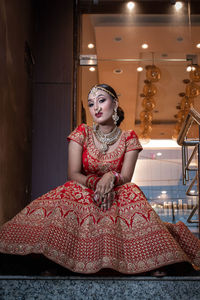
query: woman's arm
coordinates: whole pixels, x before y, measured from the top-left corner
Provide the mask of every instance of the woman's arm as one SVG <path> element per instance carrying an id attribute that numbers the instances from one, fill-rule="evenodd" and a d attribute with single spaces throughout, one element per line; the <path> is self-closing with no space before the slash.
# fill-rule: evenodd
<path id="1" fill-rule="evenodd" d="M 68 152 L 68 177 L 70 180 L 74 180 L 80 183 L 81 184 L 86 185 L 87 176 L 86 176 L 81 173 L 82 167 L 82 146 L 76 142 L 72 140 L 69 141 Z"/>
<path id="2" fill-rule="evenodd" d="M 134 150 L 132 151 L 126 152 L 123 163 L 121 171 L 120 176 L 117 180 L 117 185 L 121 185 L 123 184 L 131 181 L 135 167 L 137 161 L 139 150 Z M 103 194 L 108 192 L 111 188 L 110 187 L 112 183 L 115 176 L 115 172 L 110 171 L 110 172 L 104 174 L 97 184 L 97 186 L 96 191 L 103 195 Z"/>
<path id="3" fill-rule="evenodd" d="M 119 174 L 115 172 L 111 171 L 103 175 L 101 179 L 99 181 L 96 186 L 96 191 L 95 191 L 99 196 L 98 195 L 97 205 L 101 207 L 101 210 L 105 211 L 110 209 L 112 205 L 113 201 L 113 193 L 112 191 L 114 186 L 114 183 L 117 178 L 117 183 L 115 183 L 115 185 L 121 185 L 131 181 L 135 167 L 137 161 L 139 150 L 132 150 L 134 151 L 130 151 L 126 152 L 124 159 L 123 164 L 121 171 L 121 173 Z M 116 175 L 118 174 L 119 176 Z"/>
<path id="4" fill-rule="evenodd" d="M 139 150 L 132 150 L 134 151 L 130 151 L 126 152 L 123 163 L 120 175 L 121 179 L 121 182 L 119 182 L 119 185 L 122 184 L 126 183 L 131 181 L 134 171 L 136 163 L 138 158 Z"/>

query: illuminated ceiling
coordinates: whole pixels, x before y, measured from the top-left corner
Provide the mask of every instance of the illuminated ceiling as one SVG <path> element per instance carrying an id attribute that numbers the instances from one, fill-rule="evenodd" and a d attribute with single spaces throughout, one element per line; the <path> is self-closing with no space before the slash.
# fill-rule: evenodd
<path id="1" fill-rule="evenodd" d="M 156 102 L 156 106 L 153 111 L 153 129 L 151 134 L 151 138 L 158 139 L 170 139 L 173 135 L 180 99 L 179 93 L 185 90 L 183 79 L 189 78 L 189 73 L 185 70 L 190 61 L 186 61 L 186 56 L 189 54 L 195 55 L 195 63 L 200 63 L 200 49 L 195 47 L 200 41 L 200 16 L 196 15 L 191 18 L 192 24 L 191 28 L 188 23 L 188 15 L 178 14 L 153 15 L 133 14 L 83 14 L 82 19 L 81 54 L 93 55 L 97 55 L 97 66 L 94 72 L 90 72 L 88 66 L 80 67 L 81 80 L 79 96 L 85 107 L 87 106 L 87 97 L 88 91 L 93 84 L 100 83 L 107 83 L 114 87 L 119 95 L 120 105 L 125 112 L 125 120 L 123 125 L 123 129 L 135 128 L 139 135 L 140 129 L 140 117 L 139 115 L 142 110 L 142 99 L 140 96 L 143 90 L 144 82 L 146 75 L 145 66 L 154 63 L 161 71 L 161 79 L 155 84 L 157 88 L 157 93 L 155 97 Z M 195 107 L 199 110 L 200 95 L 195 100 Z M 148 49 L 142 49 L 141 46 L 144 42 L 149 45 Z M 140 73 L 136 70 L 139 65 L 145 69 Z M 94 49 L 88 49 L 89 42 L 95 45 Z M 92 123 L 89 115 L 87 115 L 88 123 Z"/>

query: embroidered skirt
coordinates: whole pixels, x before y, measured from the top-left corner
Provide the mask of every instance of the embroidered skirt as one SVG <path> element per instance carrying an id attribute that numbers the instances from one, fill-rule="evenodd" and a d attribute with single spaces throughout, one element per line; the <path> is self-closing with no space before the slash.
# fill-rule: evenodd
<path id="1" fill-rule="evenodd" d="M 103 212 L 92 202 L 93 191 L 73 181 L 69 181 L 32 202 L 10 221 L 4 224 L 0 231 L 0 252 L 5 253 L 23 255 L 34 253 L 41 253 L 51 260 L 75 272 L 84 273 L 94 273 L 103 268 L 110 268 L 126 274 L 134 274 L 149 271 L 164 266 L 181 262 L 188 262 L 200 268 L 200 242 L 181 221 L 176 224 L 163 223 L 147 201 L 141 190 L 133 183 L 125 184 L 116 188 L 116 199 L 109 211 Z"/>

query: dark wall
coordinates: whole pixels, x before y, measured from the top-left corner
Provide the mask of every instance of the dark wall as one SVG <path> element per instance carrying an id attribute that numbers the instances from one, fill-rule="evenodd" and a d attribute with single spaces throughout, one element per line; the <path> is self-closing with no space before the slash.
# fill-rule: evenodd
<path id="1" fill-rule="evenodd" d="M 31 89 L 32 83 L 27 71 L 27 66 L 25 63 L 25 41 L 27 41 L 31 48 L 33 32 L 33 16 L 32 1 L 28 0 L 22 0 L 18 1 L 12 0 L 0 0 L 0 142 L 1 140 L 0 149 L 0 224 L 6 221 L 15 215 L 18 211 L 22 209 L 29 200 L 30 191 L 31 169 L 31 100 Z"/>
<path id="2" fill-rule="evenodd" d="M 31 199 L 31 176 L 32 178 L 32 199 L 65 182 L 67 174 L 67 147 L 66 138 L 71 129 L 71 115 L 73 48 L 73 0 L 66 1 L 62 0 L 57 1 L 45 0 L 0 0 L 0 138 L 1 142 L 0 151 L 0 224 L 10 219 L 26 205 Z"/>
<path id="3" fill-rule="evenodd" d="M 35 7 L 36 14 L 35 33 L 36 48 L 35 49 L 34 88 L 33 109 L 33 131 L 32 142 L 33 146 L 32 153 L 32 200 L 55 187 L 64 183 L 67 177 L 67 145 L 66 138 L 71 130 L 71 114 L 72 82 L 73 54 L 73 0 L 61 0 L 57 1 L 45 0 L 37 0 Z"/>

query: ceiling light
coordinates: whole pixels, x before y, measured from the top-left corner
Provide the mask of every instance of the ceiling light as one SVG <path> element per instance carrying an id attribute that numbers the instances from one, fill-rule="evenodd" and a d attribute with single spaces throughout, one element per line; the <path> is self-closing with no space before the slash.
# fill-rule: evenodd
<path id="1" fill-rule="evenodd" d="M 190 193 L 193 194 L 195 193 L 195 190 L 191 190 Z"/>
<path id="2" fill-rule="evenodd" d="M 90 49 L 94 48 L 94 44 L 90 43 L 89 45 L 88 43 L 88 48 Z"/>
<path id="3" fill-rule="evenodd" d="M 155 155 L 160 156 L 162 156 L 162 154 L 163 153 L 159 152 Z"/>
<path id="4" fill-rule="evenodd" d="M 182 42 L 183 41 L 183 37 L 182 36 L 178 36 L 176 40 L 179 42 Z"/>
<path id="5" fill-rule="evenodd" d="M 121 69 L 114 69 L 113 72 L 115 74 L 119 74 L 123 73 L 123 70 Z"/>
<path id="6" fill-rule="evenodd" d="M 127 3 L 127 6 L 129 10 L 132 10 L 134 8 L 135 4 L 135 3 L 131 1 Z"/>
<path id="7" fill-rule="evenodd" d="M 200 43 L 199 43 L 195 46 L 198 48 L 200 48 Z"/>
<path id="8" fill-rule="evenodd" d="M 181 9 L 183 6 L 182 2 L 178 1 L 177 3 L 176 1 L 175 8 L 177 11 Z"/>
<path id="9" fill-rule="evenodd" d="M 137 68 L 137 70 L 138 72 L 142 72 L 143 70 L 143 66 L 142 68 L 141 66 Z"/>
<path id="10" fill-rule="evenodd" d="M 122 37 L 118 36 L 113 39 L 117 42 L 120 42 L 122 39 Z"/>
<path id="11" fill-rule="evenodd" d="M 144 43 L 144 45 L 143 43 L 141 47 L 144 49 L 147 49 L 148 48 L 148 44 Z"/>
<path id="12" fill-rule="evenodd" d="M 91 67 L 88 69 L 92 72 L 96 71 L 95 70 L 95 67 Z"/>
<path id="13" fill-rule="evenodd" d="M 163 190 L 162 192 L 161 190 L 161 194 L 167 194 L 167 191 Z"/>
<path id="14" fill-rule="evenodd" d="M 186 71 L 188 72 L 195 71 L 196 67 L 195 69 L 195 66 L 189 65 L 188 67 L 187 65 Z"/>

